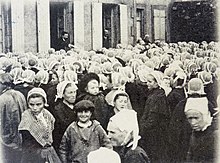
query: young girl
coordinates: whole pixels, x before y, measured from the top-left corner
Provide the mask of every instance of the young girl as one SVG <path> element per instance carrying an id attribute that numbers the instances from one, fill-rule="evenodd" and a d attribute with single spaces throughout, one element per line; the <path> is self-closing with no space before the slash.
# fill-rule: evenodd
<path id="1" fill-rule="evenodd" d="M 77 121 L 72 123 L 67 129 L 65 132 L 61 142 L 59 151 L 60 157 L 63 163 L 69 163 L 74 162 L 83 163 L 87 163 L 87 156 L 90 152 L 98 149 L 101 147 L 106 147 L 111 149 L 112 147 L 108 138 L 107 135 L 104 130 L 101 126 L 100 123 L 95 120 L 91 120 L 91 116 L 92 116 L 95 109 L 94 105 L 91 101 L 87 100 L 83 100 L 79 102 L 74 106 L 77 116 Z"/>
<path id="2" fill-rule="evenodd" d="M 22 135 L 22 141 L 23 139 L 22 146 L 22 158 L 21 162 L 24 163 L 46 163 L 44 162 L 53 163 L 60 163 L 60 161 L 54 149 L 51 145 L 53 141 L 52 136 L 52 132 L 54 128 L 54 124 L 55 120 L 51 113 L 44 108 L 47 104 L 47 101 L 46 94 L 42 88 L 34 88 L 28 92 L 27 101 L 29 109 L 25 111 L 22 115 L 22 118 L 18 128 Z"/>
<path id="3" fill-rule="evenodd" d="M 100 123 L 105 130 L 106 130 L 108 121 L 107 122 L 108 110 L 109 110 L 108 107 L 109 107 L 102 92 L 100 92 L 99 88 L 100 84 L 100 80 L 98 75 L 94 73 L 89 73 L 84 75 L 78 85 L 79 91 L 79 93 L 77 97 L 76 102 L 78 102 L 82 100 L 89 100 L 94 104 L 96 109 L 94 112 L 94 116 L 99 123 L 100 121 Z"/>

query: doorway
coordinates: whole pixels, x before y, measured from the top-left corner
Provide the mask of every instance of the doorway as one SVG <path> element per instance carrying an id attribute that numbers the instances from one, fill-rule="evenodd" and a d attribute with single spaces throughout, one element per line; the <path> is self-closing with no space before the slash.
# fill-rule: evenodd
<path id="1" fill-rule="evenodd" d="M 119 10 L 119 6 L 115 4 L 103 4 L 102 9 L 103 13 L 102 11 L 103 32 L 103 47 L 108 48 L 115 48 L 116 46 L 120 41 L 120 27 Z"/>
<path id="2" fill-rule="evenodd" d="M 59 37 L 60 37 L 62 32 L 65 31 L 69 33 L 70 42 L 73 43 L 74 38 L 73 33 L 74 35 L 73 28 L 73 2 L 69 1 L 71 2 L 50 2 L 50 28 L 51 46 L 53 49 L 56 45 L 56 42 Z"/>

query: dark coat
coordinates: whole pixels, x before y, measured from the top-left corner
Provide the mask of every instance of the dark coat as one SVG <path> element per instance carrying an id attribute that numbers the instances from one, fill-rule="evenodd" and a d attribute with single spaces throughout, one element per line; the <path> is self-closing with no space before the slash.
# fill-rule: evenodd
<path id="1" fill-rule="evenodd" d="M 184 110 L 186 104 L 187 98 L 179 102 L 174 110 L 170 121 L 169 128 L 169 139 L 168 137 L 169 145 L 169 150 L 168 154 L 170 158 L 170 162 L 181 162 L 185 160 L 189 146 L 191 130 L 190 124 L 188 122 L 185 115 Z M 210 102 L 208 104 L 209 110 L 213 116 L 215 113 L 213 109 L 213 106 Z M 188 97 L 189 98 L 194 98 L 203 97 L 200 95 L 195 94 Z M 215 122 L 217 121 L 213 121 L 213 123 Z"/>
<path id="2" fill-rule="evenodd" d="M 22 93 L 25 97 L 25 99 L 27 99 L 27 95 L 29 91 L 33 88 L 34 88 L 34 86 L 25 82 L 17 84 L 14 86 L 14 89 Z"/>
<path id="3" fill-rule="evenodd" d="M 22 148 L 22 156 L 21 163 L 45 163 L 45 161 L 50 161 L 48 162 L 52 163 L 51 161 L 53 160 L 53 163 L 57 163 L 61 163 L 61 162 L 58 156 L 53 147 L 42 147 L 29 132 L 30 131 L 24 130 L 22 132 L 21 130 L 22 136 L 22 141 L 23 139 Z M 46 158 L 45 160 L 43 152 L 47 152 L 51 153 L 49 155 L 50 158 Z"/>
<path id="4" fill-rule="evenodd" d="M 216 161 L 217 153 L 217 149 L 218 131 L 215 124 L 210 125 L 205 131 L 198 131 L 192 132 L 191 136 L 191 140 L 189 144 L 188 156 L 187 161 L 190 162 L 201 162 L 212 163 Z"/>
<path id="5" fill-rule="evenodd" d="M 52 113 L 55 119 L 55 121 L 53 133 L 53 145 L 56 151 L 58 150 L 62 137 L 64 133 L 67 128 L 72 122 L 76 120 L 76 115 L 75 111 L 70 108 L 60 100 L 55 106 L 53 111 L 52 109 Z"/>
<path id="6" fill-rule="evenodd" d="M 1 141 L 0 145 L 2 149 L 2 158 L 4 161 L 4 163 L 8 163 L 19 162 L 19 161 L 21 157 L 21 138 L 18 132 L 18 126 L 21 120 L 21 115 L 23 111 L 27 109 L 27 106 L 25 98 L 21 92 L 10 89 L 9 89 L 0 95 L 0 122 L 1 132 L 0 137 L 1 135 Z"/>
<path id="7" fill-rule="evenodd" d="M 150 163 L 150 161 L 146 153 L 141 147 L 137 146 L 135 150 L 132 150 L 131 147 L 121 146 L 122 147 L 117 147 L 113 149 L 119 154 L 119 155 L 121 159 L 121 163 Z"/>
<path id="8" fill-rule="evenodd" d="M 186 98 L 185 91 L 184 93 L 184 88 L 173 88 L 172 90 L 167 97 L 167 99 L 170 109 L 171 113 L 173 112 L 177 104 L 181 101 Z"/>
<path id="9" fill-rule="evenodd" d="M 143 114 L 144 109 L 148 91 L 147 87 L 140 84 L 136 82 L 132 83 L 127 83 L 125 86 L 125 90 L 126 92 L 129 96 L 131 102 L 132 108 L 137 112 L 138 122 Z"/>
<path id="10" fill-rule="evenodd" d="M 68 39 L 67 39 L 64 41 L 61 36 L 57 41 L 55 49 L 57 51 L 62 49 L 67 51 L 69 49 L 68 45 L 70 44 L 70 40 Z"/>
<path id="11" fill-rule="evenodd" d="M 55 106 L 55 102 L 57 91 L 56 87 L 57 89 L 57 83 L 56 85 L 50 85 L 50 86 L 47 90 L 46 95 L 47 93 L 47 99 L 49 106 L 48 110 L 51 112 L 52 112 L 52 109 L 53 111 Z"/>
<path id="12" fill-rule="evenodd" d="M 204 86 L 204 90 L 206 94 L 208 99 L 212 104 L 214 108 L 215 108 L 219 107 L 217 105 L 217 99 L 219 92 L 218 93 L 218 88 L 217 84 L 213 83 L 210 83 Z"/>
<path id="13" fill-rule="evenodd" d="M 142 138 L 141 143 L 141 145 L 148 155 L 152 161 L 158 162 L 162 160 L 165 160 L 166 154 L 167 129 L 168 126 L 170 113 L 169 110 L 165 93 L 163 89 L 157 88 L 150 91 L 147 100 L 146 100 L 144 112 L 142 117 L 140 121 L 140 134 Z"/>

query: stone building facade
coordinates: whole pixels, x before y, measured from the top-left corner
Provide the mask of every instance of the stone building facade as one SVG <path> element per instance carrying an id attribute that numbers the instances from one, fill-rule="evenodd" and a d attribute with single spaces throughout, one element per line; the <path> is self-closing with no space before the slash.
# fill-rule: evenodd
<path id="1" fill-rule="evenodd" d="M 0 52 L 18 52 L 16 53 L 32 51 L 33 52 L 43 52 L 48 50 L 48 48 L 55 46 L 55 41 L 60 35 L 62 31 L 67 31 L 70 35 L 70 40 L 73 44 L 86 50 L 99 49 L 104 46 L 113 47 L 120 43 L 126 45 L 135 43 L 139 37 L 143 38 L 145 34 L 149 34 L 151 41 L 159 40 L 166 41 L 170 41 L 170 26 L 168 18 L 169 12 L 169 7 L 175 0 L 1 0 L 0 5 Z M 107 34 L 107 41 L 103 39 Z"/>

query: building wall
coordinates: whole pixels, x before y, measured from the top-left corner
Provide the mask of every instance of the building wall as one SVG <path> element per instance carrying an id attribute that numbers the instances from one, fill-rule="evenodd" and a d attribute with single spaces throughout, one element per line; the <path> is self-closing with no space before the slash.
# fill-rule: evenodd
<path id="1" fill-rule="evenodd" d="M 90 0 L 85 0 L 85 4 L 84 8 L 85 10 L 84 14 L 85 14 L 84 18 L 85 26 L 84 25 L 85 29 L 84 27 L 85 35 L 85 41 L 84 48 L 90 50 L 88 49 L 92 49 L 92 27 L 91 29 L 92 23 L 92 19 L 91 15 L 92 11 L 92 7 L 91 6 L 92 4 Z"/>
<path id="2" fill-rule="evenodd" d="M 126 19 L 127 27 L 127 43 L 132 45 L 136 42 L 137 38 L 137 31 L 136 22 L 137 20 L 136 9 L 143 9 L 143 28 L 142 32 L 143 32 L 142 36 L 148 33 L 153 40 L 153 36 L 152 17 L 152 5 L 167 5 L 170 0 L 164 1 L 154 0 L 148 1 L 150 0 L 86 0 L 82 1 L 76 0 L 68 1 L 70 0 L 48 0 L 54 2 L 54 1 L 63 3 L 67 3 L 72 2 L 73 6 L 76 1 L 80 3 L 84 3 L 84 26 L 82 26 L 84 41 L 84 50 L 92 50 L 94 41 L 93 34 L 93 25 L 95 20 L 92 19 L 92 5 L 95 3 L 116 4 L 128 14 L 124 13 L 124 16 L 127 15 Z M 24 0 L 24 51 L 40 52 L 48 50 L 46 45 L 45 47 L 39 46 L 43 44 L 42 40 L 43 39 L 39 40 L 39 27 L 38 19 L 42 19 L 48 24 L 47 20 L 42 18 L 38 18 L 37 15 L 37 2 L 41 0 Z M 68 28 L 72 31 L 69 32 L 72 33 L 75 38 L 74 29 L 74 21 L 73 23 L 73 28 Z M 50 36 L 50 32 L 44 34 L 47 41 Z M 123 33 L 123 28 L 119 30 Z M 128 7 L 122 7 L 126 5 Z M 120 12 L 119 10 L 119 14 L 121 14 Z M 101 40 L 99 44 L 101 44 Z M 123 23 L 123 21 L 120 22 Z"/>
<path id="3" fill-rule="evenodd" d="M 36 3 L 37 2 L 33 1 L 26 0 L 24 4 L 24 51 L 27 52 L 31 51 L 32 52 L 36 52 L 38 51 L 37 42 L 37 26 L 36 7 Z"/>

